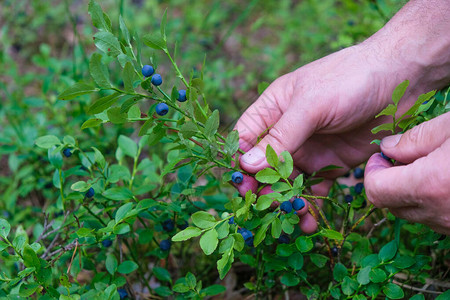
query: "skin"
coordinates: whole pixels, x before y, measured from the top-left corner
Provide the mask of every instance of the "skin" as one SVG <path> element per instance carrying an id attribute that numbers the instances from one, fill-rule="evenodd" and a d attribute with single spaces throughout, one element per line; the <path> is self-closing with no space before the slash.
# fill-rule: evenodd
<path id="1" fill-rule="evenodd" d="M 365 161 L 375 152 L 379 151 L 378 146 L 369 144 L 374 138 L 384 138 L 383 133 L 374 136 L 370 130 L 380 124 L 387 122 L 386 118 L 373 119 L 375 115 L 390 103 L 392 92 L 397 85 L 406 79 L 410 80 L 410 87 L 399 104 L 399 115 L 403 114 L 414 102 L 420 94 L 443 87 L 450 82 L 450 8 L 450 0 L 416 0 L 408 3 L 378 32 L 361 44 L 344 49 L 302 67 L 275 80 L 256 101 L 246 110 L 237 123 L 236 128 L 239 132 L 241 149 L 247 152 L 240 159 L 241 168 L 250 173 L 255 173 L 269 166 L 264 156 L 266 147 L 269 143 L 279 155 L 285 149 L 293 155 L 295 168 L 293 178 L 301 172 L 311 173 L 331 164 L 344 167 L 321 174 L 326 180 L 312 189 L 313 194 L 323 196 L 327 194 L 334 179 Z M 383 188 L 387 189 L 392 182 L 375 180 L 376 184 L 370 184 L 373 175 L 382 170 L 377 167 L 375 173 L 366 171 L 366 191 L 369 199 L 379 207 L 393 208 L 393 214 L 400 212 L 380 199 L 385 194 L 379 193 Z M 403 196 L 391 186 L 390 203 L 402 202 L 394 207 L 416 206 L 418 198 L 424 199 L 427 192 L 418 185 L 416 196 Z M 301 219 L 300 228 L 308 234 L 317 230 L 316 220 L 307 212 Z M 242 195 L 250 189 L 256 192 L 258 185 L 253 177 L 244 175 L 244 182 L 236 187 Z M 427 216 L 445 213 L 439 208 L 430 209 Z M 423 219 L 403 214 L 404 218 L 414 221 Z M 413 181 L 403 180 L 405 191 Z M 434 219 L 441 220 L 450 227 L 448 220 L 443 217 Z M 381 163 L 376 155 L 369 162 Z M 446 130 L 442 129 L 432 133 L 437 136 Z M 434 174 L 431 166 L 422 165 L 430 170 L 428 174 Z M 391 152 L 385 151 L 388 156 L 395 157 Z M 449 173 L 440 172 L 442 177 Z M 264 139 L 257 142 L 262 134 Z M 413 173 L 421 178 L 421 173 Z"/>

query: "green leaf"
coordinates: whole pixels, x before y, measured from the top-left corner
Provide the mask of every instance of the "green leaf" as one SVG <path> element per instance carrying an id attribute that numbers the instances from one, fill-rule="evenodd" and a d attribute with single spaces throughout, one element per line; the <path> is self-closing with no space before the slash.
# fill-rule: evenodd
<path id="1" fill-rule="evenodd" d="M 129 232 L 130 232 L 131 228 L 130 228 L 129 224 L 125 223 L 122 223 L 114 225 L 113 232 L 113 233 L 118 235 L 121 234 L 125 234 Z"/>
<path id="2" fill-rule="evenodd" d="M 278 165 L 279 161 L 278 156 L 274 149 L 268 144 L 266 148 L 266 159 L 270 166 L 276 169 Z"/>
<path id="3" fill-rule="evenodd" d="M 52 148 L 53 146 L 60 145 L 61 143 L 61 142 L 58 137 L 57 137 L 53 135 L 47 135 L 37 138 L 35 142 L 37 146 L 41 148 L 48 149 Z"/>
<path id="4" fill-rule="evenodd" d="M 298 252 L 294 252 L 288 259 L 288 265 L 295 270 L 301 270 L 304 264 L 304 260 L 302 254 Z"/>
<path id="5" fill-rule="evenodd" d="M 445 292 L 441 294 L 438 297 L 437 296 L 435 300 L 443 300 L 450 299 L 450 289 Z"/>
<path id="6" fill-rule="evenodd" d="M 162 281 L 172 282 L 171 281 L 171 276 L 169 272 L 165 268 L 157 267 L 153 267 L 152 271 L 156 278 Z"/>
<path id="7" fill-rule="evenodd" d="M 116 57 L 120 54 L 122 53 L 119 41 L 117 39 L 112 33 L 103 31 L 99 31 L 101 32 L 97 32 L 94 36 L 94 42 L 97 48 L 102 51 L 106 53 L 109 56 Z"/>
<path id="8" fill-rule="evenodd" d="M 213 216 L 206 212 L 202 211 L 198 211 L 191 216 L 193 222 L 196 226 L 201 228 L 204 229 L 213 227 L 217 222 Z"/>
<path id="9" fill-rule="evenodd" d="M 133 203 L 126 203 L 118 209 L 115 216 L 115 220 L 116 224 L 120 223 L 125 217 L 127 214 L 127 213 L 131 211 L 133 206 Z"/>
<path id="10" fill-rule="evenodd" d="M 408 299 L 411 300 L 425 300 L 425 298 L 423 294 L 417 294 L 415 295 Z M 450 289 L 448 292 L 448 297 L 450 297 Z M 442 298 L 439 300 L 444 300 L 448 298 Z M 439 299 L 439 296 L 435 299 L 435 300 Z"/>
<path id="11" fill-rule="evenodd" d="M 133 194 L 128 188 L 124 187 L 114 187 L 104 191 L 102 194 L 105 197 L 112 200 L 129 200 L 133 198 Z"/>
<path id="12" fill-rule="evenodd" d="M 333 272 L 333 277 L 336 281 L 340 282 L 348 275 L 348 271 L 346 267 L 341 263 L 337 263 L 334 267 Z"/>
<path id="13" fill-rule="evenodd" d="M 210 229 L 212 230 L 208 230 L 205 234 L 204 233 L 200 239 L 200 246 L 205 254 L 208 255 L 212 254 L 217 247 L 218 243 L 218 234 L 216 230 L 214 229 Z"/>
<path id="14" fill-rule="evenodd" d="M 123 262 L 118 266 L 117 271 L 122 274 L 128 274 L 138 269 L 138 265 L 133 261 L 130 261 L 128 260 Z"/>
<path id="15" fill-rule="evenodd" d="M 188 139 L 189 138 L 195 135 L 198 131 L 197 126 L 191 121 L 189 121 L 187 122 L 181 126 L 180 131 L 184 138 Z"/>
<path id="16" fill-rule="evenodd" d="M 103 121 L 102 119 L 94 118 L 95 119 L 90 119 L 84 122 L 81 127 L 81 130 L 88 128 L 96 127 L 103 123 Z"/>
<path id="17" fill-rule="evenodd" d="M 172 290 L 177 293 L 185 293 L 189 291 L 191 289 L 188 286 L 182 283 L 178 283 L 173 286 Z"/>
<path id="18" fill-rule="evenodd" d="M 276 182 L 280 179 L 280 175 L 277 171 L 270 168 L 266 168 L 258 172 L 255 177 L 259 182 L 264 183 L 272 184 Z"/>
<path id="19" fill-rule="evenodd" d="M 261 95 L 266 89 L 270 84 L 267 82 L 260 82 L 257 87 L 258 93 L 259 94 Z"/>
<path id="20" fill-rule="evenodd" d="M 57 98 L 61 100 L 70 100 L 75 98 L 75 97 L 87 94 L 98 91 L 98 89 L 93 87 L 90 85 L 83 83 L 77 83 L 64 90 Z"/>
<path id="21" fill-rule="evenodd" d="M 107 254 L 106 260 L 105 263 L 106 268 L 108 272 L 112 275 L 114 275 L 117 270 L 118 266 L 118 262 L 116 258 L 113 254 Z"/>
<path id="22" fill-rule="evenodd" d="M 154 290 L 156 294 L 160 296 L 166 298 L 164 299 L 168 299 L 169 296 L 172 295 L 172 292 L 168 287 L 164 286 L 159 286 Z"/>
<path id="23" fill-rule="evenodd" d="M 239 134 L 237 130 L 233 130 L 233 131 L 229 133 L 225 141 L 225 147 L 224 147 L 226 152 L 231 155 L 235 154 L 239 148 Z"/>
<path id="24" fill-rule="evenodd" d="M 293 286 L 297 286 L 300 282 L 300 278 L 291 273 L 285 273 L 281 278 L 280 282 L 285 285 L 290 287 Z"/>
<path id="25" fill-rule="evenodd" d="M 130 44 L 130 36 L 129 31 L 121 15 L 119 17 L 119 23 L 120 29 L 122 33 L 122 35 L 127 44 Z"/>
<path id="26" fill-rule="evenodd" d="M 89 62 L 89 66 L 90 74 L 93 79 L 98 86 L 102 88 L 110 88 L 111 84 L 109 80 L 109 76 L 108 69 L 101 63 L 102 55 L 98 53 L 93 53 Z"/>
<path id="27" fill-rule="evenodd" d="M 87 191 L 90 187 L 91 186 L 84 181 L 79 181 L 71 185 L 71 189 L 74 191 L 83 192 Z"/>
<path id="28" fill-rule="evenodd" d="M 391 116 L 395 116 L 395 114 L 397 110 L 397 106 L 393 105 L 394 104 L 390 104 L 378 114 L 374 117 L 377 118 L 384 115 Z"/>
<path id="29" fill-rule="evenodd" d="M 291 188 L 287 183 L 283 182 L 277 182 L 272 185 L 271 189 L 276 192 L 282 192 L 289 191 Z"/>
<path id="30" fill-rule="evenodd" d="M 160 26 L 161 36 L 162 36 L 165 41 L 166 39 L 166 33 L 165 31 L 167 19 L 167 8 L 166 8 L 163 15 Z"/>
<path id="31" fill-rule="evenodd" d="M 107 21 L 105 21 L 104 15 L 103 11 L 101 7 L 96 1 L 92 0 L 89 3 L 88 8 L 88 12 L 90 15 L 92 20 L 93 26 L 94 26 L 100 30 L 103 30 L 108 31 L 109 27 Z"/>
<path id="32" fill-rule="evenodd" d="M 264 210 L 270 207 L 270 206 L 274 200 L 279 199 L 283 196 L 282 195 L 278 193 L 270 193 L 268 194 L 262 195 L 258 197 L 257 202 L 255 208 L 258 210 Z"/>
<path id="33" fill-rule="evenodd" d="M 385 123 L 376 127 L 371 130 L 372 133 L 375 134 L 381 131 L 391 131 L 393 134 L 393 123 Z"/>
<path id="34" fill-rule="evenodd" d="M 319 254 L 310 254 L 310 258 L 313 263 L 318 267 L 320 268 L 324 267 L 329 258 L 323 255 Z"/>
<path id="35" fill-rule="evenodd" d="M 276 254 L 281 257 L 287 257 L 291 255 L 295 250 L 292 246 L 293 245 L 287 244 L 279 244 L 276 249 Z"/>
<path id="36" fill-rule="evenodd" d="M 126 136 L 122 135 L 120 135 L 118 139 L 118 143 L 119 147 L 125 155 L 127 155 L 133 158 L 136 157 L 136 156 L 138 152 L 138 148 L 136 142 L 135 142 L 130 138 Z"/>
<path id="37" fill-rule="evenodd" d="M 202 290 L 201 289 L 201 294 L 203 294 L 207 296 L 214 296 L 222 293 L 226 291 L 226 287 L 221 285 L 215 284 L 210 286 L 209 286 Z"/>
<path id="38" fill-rule="evenodd" d="M 362 284 L 360 285 L 365 285 L 369 283 L 370 281 L 370 276 L 369 278 L 370 271 L 373 269 L 370 267 L 364 267 L 366 268 L 362 268 L 358 273 L 357 278 L 358 283 Z"/>
<path id="39" fill-rule="evenodd" d="M 24 265 L 27 267 L 34 267 L 38 270 L 41 266 L 40 260 L 34 250 L 28 245 L 26 245 L 23 250 L 23 255 Z"/>
<path id="40" fill-rule="evenodd" d="M 343 235 L 339 232 L 333 230 L 327 229 L 322 229 L 319 234 L 329 239 L 339 240 L 343 240 L 344 239 Z"/>
<path id="41" fill-rule="evenodd" d="M 115 93 L 105 96 L 96 100 L 95 102 L 90 105 L 87 111 L 88 114 L 98 114 L 102 112 L 112 106 L 122 95 L 119 93 L 115 92 Z"/>
<path id="42" fill-rule="evenodd" d="M 185 277 L 186 284 L 192 289 L 194 289 L 196 287 L 197 281 L 195 275 L 194 275 L 190 272 L 188 272 Z"/>
<path id="43" fill-rule="evenodd" d="M 158 34 L 148 34 L 142 38 L 143 43 L 149 47 L 159 50 L 166 50 L 166 43 L 162 36 Z"/>
<path id="44" fill-rule="evenodd" d="M 21 285 L 19 291 L 19 295 L 22 297 L 28 297 L 33 295 L 37 290 L 40 286 L 38 283 L 34 283 L 25 283 Z"/>
<path id="45" fill-rule="evenodd" d="M 342 283 L 342 290 L 344 294 L 348 296 L 352 294 L 357 289 L 358 285 L 358 283 L 354 280 L 350 278 L 347 276 L 346 275 Z"/>
<path id="46" fill-rule="evenodd" d="M 279 174 L 280 174 L 282 178 L 286 179 L 292 174 L 293 170 L 293 161 L 292 157 L 288 151 L 284 151 L 280 154 L 283 158 L 283 160 L 279 162 L 278 168 Z"/>
<path id="47" fill-rule="evenodd" d="M 129 62 L 127 62 L 123 70 L 122 76 L 124 84 L 124 88 L 125 92 L 132 93 L 134 93 L 134 89 L 133 84 L 135 77 L 135 70 L 131 63 Z"/>
<path id="48" fill-rule="evenodd" d="M 174 236 L 172 237 L 172 241 L 176 242 L 179 241 L 184 241 L 194 237 L 196 237 L 200 235 L 202 231 L 198 228 L 194 227 L 188 227 L 182 231 L 178 233 Z"/>
<path id="49" fill-rule="evenodd" d="M 279 218 L 275 218 L 271 224 L 271 231 L 272 237 L 276 239 L 280 237 L 282 231 L 281 222 Z"/>
<path id="50" fill-rule="evenodd" d="M 266 235 L 266 234 L 269 224 L 263 224 L 258 230 L 255 235 L 254 240 L 254 246 L 257 247 L 264 239 Z"/>
<path id="51" fill-rule="evenodd" d="M 285 218 L 282 222 L 282 229 L 284 232 L 288 234 L 292 234 L 294 230 L 294 225 L 289 221 L 290 220 Z"/>
<path id="52" fill-rule="evenodd" d="M 127 98 L 122 104 L 120 108 L 121 108 L 121 113 L 128 113 L 130 109 L 140 101 L 143 99 L 141 96 L 130 95 L 127 97 L 128 96 L 124 97 Z M 139 116 L 140 118 L 140 115 Z"/>
<path id="53" fill-rule="evenodd" d="M 214 110 L 214 111 L 211 115 L 207 120 L 205 124 L 205 127 L 204 132 L 206 136 L 210 138 L 214 136 L 219 126 L 219 112 L 218 110 Z"/>
<path id="54" fill-rule="evenodd" d="M 304 236 L 301 236 L 297 238 L 295 242 L 296 245 L 298 250 L 303 253 L 310 251 L 313 247 L 312 239 L 308 237 Z"/>
<path id="55" fill-rule="evenodd" d="M 369 276 L 370 280 L 375 283 L 379 283 L 383 282 L 387 279 L 387 275 L 386 274 L 382 269 L 377 268 L 371 270 Z"/>
<path id="56" fill-rule="evenodd" d="M 388 243 L 381 248 L 379 254 L 378 253 L 379 259 L 383 262 L 385 262 L 390 260 L 394 257 L 397 252 L 397 245 L 395 241 L 395 240 Z"/>
<path id="57" fill-rule="evenodd" d="M 112 107 L 107 111 L 107 115 L 110 121 L 114 124 L 122 124 L 126 122 L 128 117 L 127 113 L 123 113 L 121 112 L 119 107 Z"/>
<path id="58" fill-rule="evenodd" d="M 407 256 L 399 256 L 395 258 L 393 264 L 394 266 L 400 269 L 405 269 L 410 267 L 415 264 L 415 259 L 411 257 Z"/>
<path id="59" fill-rule="evenodd" d="M 7 237 L 10 232 L 11 228 L 11 227 L 7 220 L 0 218 L 0 237 L 1 237 L 6 240 Z"/>
<path id="60" fill-rule="evenodd" d="M 405 81 L 399 84 L 394 90 L 392 96 L 392 100 L 395 105 L 397 105 L 400 100 L 403 96 L 406 91 L 406 90 L 409 85 L 409 81 L 407 80 L 405 80 Z"/>
<path id="61" fill-rule="evenodd" d="M 387 283 L 383 288 L 382 290 L 385 295 L 390 299 L 400 299 L 404 298 L 404 293 L 402 289 L 398 285 L 391 283 Z"/>

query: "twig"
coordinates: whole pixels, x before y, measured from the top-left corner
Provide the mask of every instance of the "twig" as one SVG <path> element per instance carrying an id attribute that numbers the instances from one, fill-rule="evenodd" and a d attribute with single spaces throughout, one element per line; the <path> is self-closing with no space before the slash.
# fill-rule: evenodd
<path id="1" fill-rule="evenodd" d="M 387 218 L 384 218 L 382 219 L 378 222 L 373 225 L 370 230 L 368 234 L 367 233 L 367 238 L 369 238 L 375 229 L 377 227 L 384 223 L 386 220 L 387 222 Z"/>
<path id="2" fill-rule="evenodd" d="M 77 251 L 78 245 L 78 239 L 75 239 L 76 245 L 75 243 L 75 248 L 73 254 L 68 268 L 67 273 L 68 275 L 70 272 L 71 268 L 75 255 Z"/>

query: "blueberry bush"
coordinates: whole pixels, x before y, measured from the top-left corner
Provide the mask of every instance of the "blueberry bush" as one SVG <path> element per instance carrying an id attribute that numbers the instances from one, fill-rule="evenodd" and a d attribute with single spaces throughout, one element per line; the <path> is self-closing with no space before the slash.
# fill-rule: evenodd
<path id="1" fill-rule="evenodd" d="M 239 168 L 239 133 L 229 129 L 230 117 L 219 112 L 243 108 L 209 98 L 213 95 L 225 99 L 234 98 L 224 90 L 237 88 L 221 85 L 230 78 L 243 80 L 242 89 L 249 86 L 261 93 L 267 85 L 263 80 L 274 78 L 295 62 L 286 61 L 281 65 L 269 61 L 263 68 L 267 78 L 254 77 L 258 70 L 242 79 L 244 64 L 220 72 L 226 61 L 218 59 L 211 61 L 198 53 L 198 47 L 185 46 L 203 26 L 209 28 L 199 45 L 213 57 L 222 46 L 226 47 L 232 32 L 257 9 L 263 10 L 247 30 L 258 30 L 266 20 L 270 28 L 276 17 L 263 14 L 274 9 L 281 16 L 292 14 L 289 1 L 265 2 L 252 1 L 227 28 L 221 40 L 215 41 L 210 24 L 226 22 L 219 1 L 213 1 L 210 13 L 199 26 L 199 4 L 193 4 L 194 12 L 186 16 L 187 28 L 178 31 L 180 19 L 168 20 L 169 12 L 154 4 L 152 27 L 143 34 L 137 29 L 144 22 L 142 14 L 132 20 L 123 1 L 118 1 L 119 13 L 107 14 L 115 6 L 91 1 L 81 9 L 88 11 L 93 27 L 87 26 L 82 33 L 68 3 L 52 6 L 32 1 L 31 10 L 55 18 L 66 10 L 70 17 L 74 40 L 72 57 L 57 58 L 48 44 L 42 43 L 31 57 L 34 68 L 23 74 L 19 63 L 7 48 L 20 48 L 23 42 L 6 34 L 10 27 L 27 20 L 27 14 L 6 24 L 1 31 L 5 47 L 0 54 L 0 64 L 5 73 L 0 81 L 1 95 L 6 99 L 0 107 L 3 120 L 0 150 L 3 169 L 0 178 L 0 299 L 65 299 L 238 298 L 251 297 L 269 299 L 302 295 L 309 299 L 450 299 L 448 282 L 450 239 L 423 226 L 398 219 L 387 211 L 374 208 L 366 199 L 363 182 L 364 164 L 336 182 L 327 197 L 312 196 L 311 186 L 320 182 L 322 173 L 341 167 L 328 166 L 311 174 L 290 178 L 294 162 L 288 151 L 277 155 L 269 145 L 265 151 L 269 167 L 254 175 L 261 189 L 270 184 L 272 192 L 259 197 L 250 191 L 241 197 L 230 184 L 241 184 L 247 174 Z M 372 1 L 361 9 L 351 1 L 304 2 L 293 9 L 307 16 L 313 11 L 350 15 L 360 20 L 349 19 L 328 50 L 332 51 L 359 41 L 382 25 L 394 11 L 394 5 L 384 1 Z M 393 122 L 374 127 L 373 132 L 405 130 L 450 110 L 449 88 L 424 94 L 399 120 L 395 118 L 398 103 L 408 87 L 406 80 L 393 91 L 392 103 L 378 115 L 393 116 Z M 265 53 L 275 57 L 284 56 L 281 50 L 292 47 L 301 52 L 305 46 L 287 38 L 299 19 L 286 17 L 287 34 L 283 35 L 278 49 L 268 48 Z M 318 232 L 308 235 L 297 226 L 301 217 L 297 214 L 308 202 L 314 208 L 309 210 L 318 220 Z M 326 43 L 322 34 L 304 35 L 302 40 L 313 45 L 302 60 L 311 60 Z M 184 67 L 183 53 L 190 53 L 186 63 L 197 67 Z M 318 24 L 317 31 L 327 31 L 329 25 Z M 5 4 L 5 16 L 16 9 Z M 230 11 L 238 10 L 238 6 L 227 5 Z M 251 44 L 242 54 L 253 50 Z M 136 2 L 143 7 L 151 4 Z M 245 32 L 237 35 L 244 40 Z"/>

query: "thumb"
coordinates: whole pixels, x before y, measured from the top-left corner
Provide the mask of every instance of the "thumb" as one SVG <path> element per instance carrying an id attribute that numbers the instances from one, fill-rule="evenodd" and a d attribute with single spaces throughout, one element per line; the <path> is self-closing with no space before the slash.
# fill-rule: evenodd
<path id="1" fill-rule="evenodd" d="M 419 158 L 427 155 L 442 145 L 450 136 L 450 130 L 446 130 L 450 127 L 450 114 L 447 113 L 432 120 L 423 123 L 402 134 L 385 137 L 381 142 L 381 151 L 389 157 L 403 163 L 407 164 L 413 162 Z"/>
<path id="2" fill-rule="evenodd" d="M 268 132 L 266 136 L 257 144 L 245 154 L 242 156 L 240 161 L 242 168 L 251 173 L 254 173 L 269 166 L 265 158 L 266 147 L 269 145 L 273 148 L 278 155 L 283 151 L 287 151 L 292 154 L 297 151 L 302 144 L 312 135 L 316 127 L 316 122 L 312 119 L 311 114 L 304 109 L 296 106 L 291 101 L 291 105 L 288 109 Z"/>

